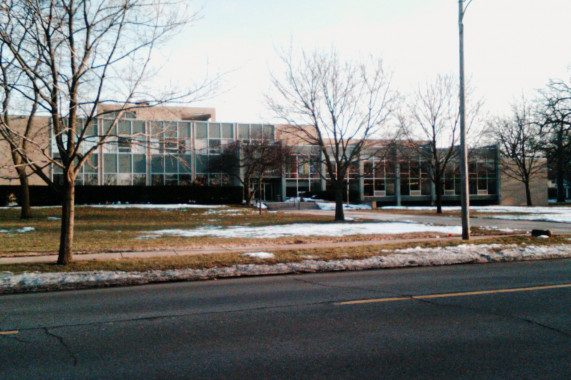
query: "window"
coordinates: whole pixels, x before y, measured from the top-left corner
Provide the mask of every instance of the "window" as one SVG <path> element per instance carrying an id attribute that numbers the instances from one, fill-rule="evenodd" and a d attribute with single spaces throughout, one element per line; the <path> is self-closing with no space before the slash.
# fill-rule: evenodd
<path id="1" fill-rule="evenodd" d="M 233 129 L 233 125 L 231 124 L 222 124 L 221 127 L 221 137 L 227 139 L 232 139 L 234 136 Z"/>
<path id="2" fill-rule="evenodd" d="M 121 153 L 130 153 L 131 151 L 132 145 L 132 141 L 130 137 L 118 137 L 118 151 Z"/>
<path id="3" fill-rule="evenodd" d="M 134 154 L 133 157 L 133 172 L 138 173 L 146 173 L 146 162 L 145 155 L 141 154 Z"/>
<path id="4" fill-rule="evenodd" d="M 122 173 L 131 173 L 132 171 L 131 159 L 131 155 L 119 155 L 119 172 Z"/>
<path id="5" fill-rule="evenodd" d="M 207 124 L 205 123 L 201 123 L 197 122 L 196 124 L 195 122 L 195 131 L 196 139 L 206 139 L 208 136 L 207 128 Z"/>
<path id="6" fill-rule="evenodd" d="M 260 125 L 251 125 L 251 139 L 262 139 L 262 126 Z"/>
<path id="7" fill-rule="evenodd" d="M 104 154 L 104 173 L 117 173 L 117 155 L 115 154 Z"/>
<path id="8" fill-rule="evenodd" d="M 220 128 L 220 124 L 216 123 L 210 123 L 208 129 L 208 137 L 211 139 L 218 139 L 221 137 Z"/>
<path id="9" fill-rule="evenodd" d="M 121 119 L 118 123 L 118 134 L 124 136 L 130 136 L 131 134 L 131 125 L 130 121 L 122 120 Z"/>
<path id="10" fill-rule="evenodd" d="M 238 139 L 241 140 L 249 140 L 249 125 L 245 124 L 239 124 L 238 127 Z"/>

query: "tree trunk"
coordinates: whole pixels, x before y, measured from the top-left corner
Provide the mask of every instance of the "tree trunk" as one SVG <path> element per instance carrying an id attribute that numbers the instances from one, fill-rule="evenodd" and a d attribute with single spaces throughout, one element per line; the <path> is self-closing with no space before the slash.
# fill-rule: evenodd
<path id="1" fill-rule="evenodd" d="M 263 214 L 262 213 L 262 198 L 261 200 L 262 193 L 262 180 L 260 177 L 260 180 L 258 182 L 258 199 L 259 215 Z"/>
<path id="2" fill-rule="evenodd" d="M 438 214 L 442 214 L 442 179 L 438 176 L 436 179 L 435 183 L 436 189 L 436 213 Z"/>
<path id="3" fill-rule="evenodd" d="M 566 197 L 564 184 L 565 170 L 566 162 L 564 153 L 561 148 L 557 155 L 556 168 L 557 199 L 557 202 L 564 203 Z M 563 139 L 562 136 L 558 138 L 558 142 L 562 147 L 563 143 Z"/>
<path id="4" fill-rule="evenodd" d="M 74 216 L 75 186 L 74 181 L 67 178 L 65 175 L 64 178 L 62 208 L 62 218 L 60 240 L 60 244 L 57 265 L 66 265 L 72 262 L 72 251 L 74 231 Z"/>
<path id="5" fill-rule="evenodd" d="M 30 203 L 29 183 L 27 174 L 24 168 L 16 168 L 18 175 L 20 183 L 20 192 L 18 201 L 21 208 L 21 219 L 28 219 L 32 218 L 32 213 Z"/>
<path id="6" fill-rule="evenodd" d="M 344 221 L 343 199 L 343 182 L 341 181 L 336 181 L 335 184 L 335 200 L 336 204 L 335 209 L 335 221 Z"/>
<path id="7" fill-rule="evenodd" d="M 251 207 L 253 194 L 252 195 L 251 188 L 251 181 L 249 180 L 247 180 L 245 185 L 246 189 L 245 188 L 246 194 L 247 204 L 246 202 L 247 207 Z"/>
<path id="8" fill-rule="evenodd" d="M 526 200 L 527 206 L 531 206 L 533 205 L 532 203 L 530 187 L 529 180 L 524 182 L 526 195 Z"/>

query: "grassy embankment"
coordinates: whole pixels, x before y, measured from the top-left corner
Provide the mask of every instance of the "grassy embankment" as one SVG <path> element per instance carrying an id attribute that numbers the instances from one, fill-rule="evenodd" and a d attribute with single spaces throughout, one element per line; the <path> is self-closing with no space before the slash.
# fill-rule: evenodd
<path id="1" fill-rule="evenodd" d="M 254 211 L 242 208 L 162 210 L 158 209 L 121 209 L 77 207 L 76 250 L 78 253 L 140 250 L 185 249 L 209 246 L 213 247 L 248 246 L 254 247 L 270 242 L 274 244 L 285 244 L 321 241 L 344 241 L 353 240 L 368 241 L 382 236 L 325 237 L 264 239 L 224 239 L 208 237 L 183 238 L 177 237 L 164 237 L 153 239 L 136 239 L 147 231 L 180 228 L 189 229 L 207 225 L 223 227 L 241 225 L 256 226 L 292 223 L 331 222 L 331 218 L 283 213 L 265 213 L 260 216 Z M 274 251 L 275 259 L 263 260 L 247 257 L 237 253 L 224 253 L 162 258 L 94 261 L 79 261 L 64 267 L 51 264 L 18 264 L 1 266 L 0 271 L 9 271 L 16 273 L 26 271 L 38 271 L 42 272 L 108 270 L 135 271 L 193 268 L 197 269 L 228 266 L 233 264 L 295 262 L 310 258 L 328 260 L 347 258 L 357 259 L 389 254 L 396 249 L 412 247 L 438 247 L 462 244 L 458 241 L 430 239 L 424 242 L 414 242 L 377 245 L 372 244 L 346 248 L 292 249 Z M 59 228 L 58 208 L 41 208 L 35 210 L 35 219 L 28 221 L 20 221 L 16 209 L 5 209 L 0 212 L 0 229 L 9 230 L 25 227 L 34 227 L 35 231 L 26 233 L 5 233 L 0 236 L 2 240 L 1 257 L 56 253 Z M 558 236 L 551 239 L 542 239 L 520 236 L 491 236 L 473 243 L 482 244 L 494 243 L 524 245 L 569 244 L 569 236 Z M 413 234 L 408 237 L 430 236 L 435 234 Z M 480 234 L 497 233 L 482 231 L 472 231 Z"/>

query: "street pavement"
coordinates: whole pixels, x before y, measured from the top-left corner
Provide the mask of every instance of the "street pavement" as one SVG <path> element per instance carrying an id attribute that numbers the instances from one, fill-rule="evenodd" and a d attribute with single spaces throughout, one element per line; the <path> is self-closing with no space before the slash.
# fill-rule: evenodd
<path id="1" fill-rule="evenodd" d="M 0 296 L 0 379 L 73 378 L 90 379 L 113 378 L 139 379 L 202 378 L 485 378 L 571 378 L 571 260 L 544 261 L 281 276 L 50 293 Z"/>

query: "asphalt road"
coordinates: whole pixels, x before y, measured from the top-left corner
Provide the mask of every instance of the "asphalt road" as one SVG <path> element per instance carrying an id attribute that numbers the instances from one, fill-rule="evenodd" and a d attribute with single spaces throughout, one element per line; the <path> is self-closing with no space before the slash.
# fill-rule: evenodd
<path id="1" fill-rule="evenodd" d="M 571 260 L 549 261 L 283 276 L 52 293 L 0 296 L 0 379 L 75 378 L 79 379 L 124 378 L 142 379 L 183 378 L 543 378 L 571 379 Z"/>

